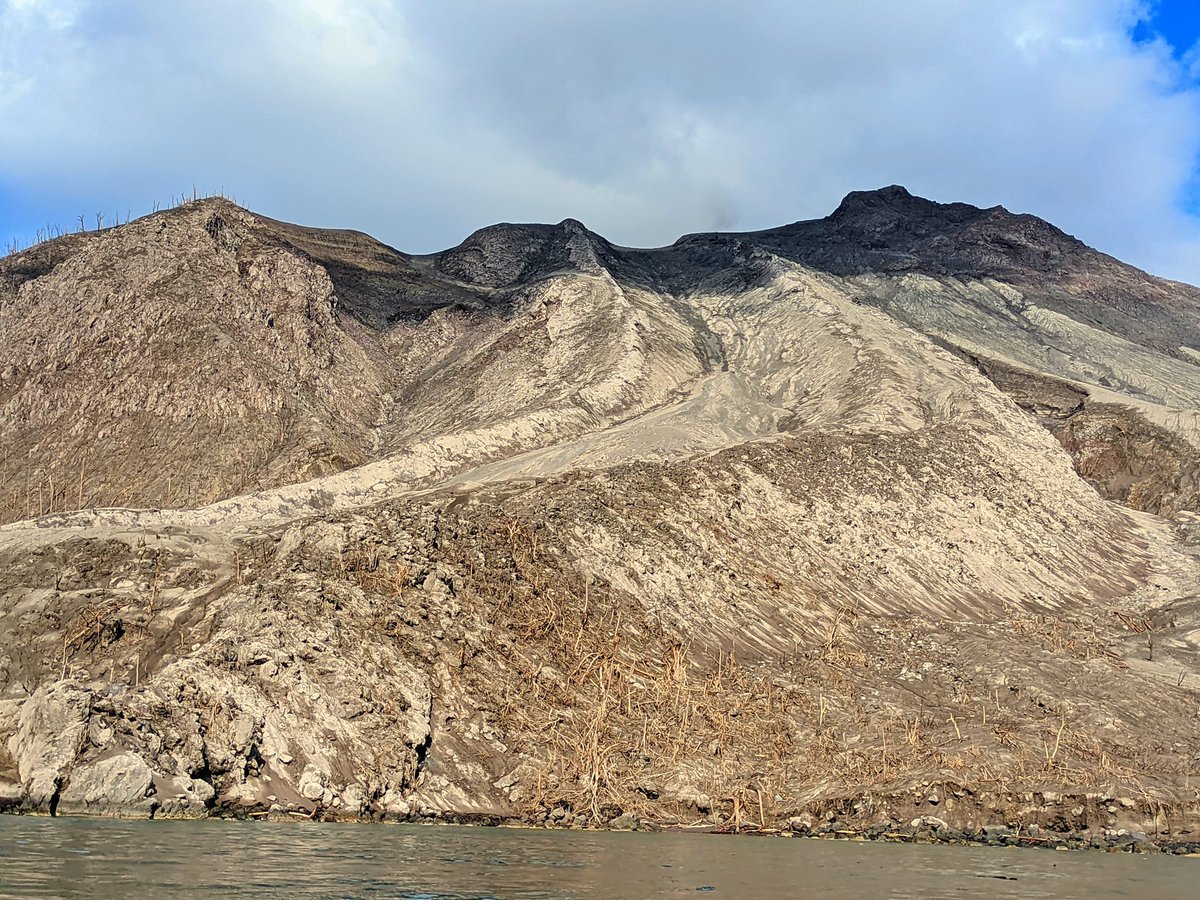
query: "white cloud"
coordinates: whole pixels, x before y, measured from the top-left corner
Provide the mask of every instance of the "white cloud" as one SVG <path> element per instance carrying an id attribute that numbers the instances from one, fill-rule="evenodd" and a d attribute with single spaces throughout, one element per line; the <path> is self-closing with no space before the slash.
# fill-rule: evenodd
<path id="1" fill-rule="evenodd" d="M 22 95 L 32 91 L 36 83 L 36 73 L 45 67 L 47 61 L 36 52 L 42 37 L 64 31 L 74 25 L 80 6 L 79 0 L 0 0 L 0 109 L 16 103 Z"/>
<path id="2" fill-rule="evenodd" d="M 80 3 L 63 19 L 45 13 L 62 4 L 8 0 L 0 14 L 0 193 L 36 199 L 68 221 L 75 207 L 139 208 L 196 184 L 227 189 L 268 214 L 320 224 L 360 227 L 409 250 L 435 250 L 492 221 L 579 218 L 619 243 L 662 244 L 692 229 L 760 227 L 827 213 L 847 190 L 899 182 L 924 195 L 1036 212 L 1101 248 L 1162 273 L 1200 282 L 1200 224 L 1180 208 L 1200 151 L 1200 97 L 1163 44 L 1134 45 L 1128 35 L 1141 7 L 1126 0 L 915 0 L 902 4 L 763 1 L 739 6 L 715 0 L 611 0 L 605 3 L 463 0 L 434 4 L 380 0 L 138 0 Z"/>

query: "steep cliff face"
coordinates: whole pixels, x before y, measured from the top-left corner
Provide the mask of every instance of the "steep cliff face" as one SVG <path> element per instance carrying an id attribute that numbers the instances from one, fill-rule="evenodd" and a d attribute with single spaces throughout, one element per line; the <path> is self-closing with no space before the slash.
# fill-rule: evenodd
<path id="1" fill-rule="evenodd" d="M 38 247 L 0 265 L 9 279 L 0 307 L 0 325 L 6 337 L 3 348 L 0 433 L 7 450 L 0 474 L 4 518 L 11 520 L 58 510 L 95 506 L 195 506 L 262 485 L 311 477 L 366 461 L 371 426 L 377 418 L 387 379 L 361 342 L 354 340 L 327 271 L 309 259 L 260 235 L 256 219 L 223 203 L 206 203 L 150 217 L 107 232 L 74 236 L 61 254 L 54 245 Z M 38 277 L 12 276 L 33 269 Z"/>
<path id="2" fill-rule="evenodd" d="M 575 222 L 487 227 L 445 253 L 409 257 L 359 234 L 285 226 L 217 201 L 192 204 L 105 233 L 73 236 L 1 261 L 2 382 L 5 514 L 0 543 L 0 755 L 0 804 L 66 813 L 521 816 L 558 823 L 603 823 L 624 812 L 652 819 L 775 822 L 806 816 L 901 822 L 928 814 L 977 823 L 1003 817 L 1081 828 L 1115 823 L 1186 831 L 1197 826 L 1195 558 L 1175 529 L 1191 527 L 1200 400 L 1196 292 L 1125 268 L 1033 217 L 925 201 L 896 188 L 850 196 L 830 218 L 755 234 L 691 236 L 658 251 L 616 247 Z"/>

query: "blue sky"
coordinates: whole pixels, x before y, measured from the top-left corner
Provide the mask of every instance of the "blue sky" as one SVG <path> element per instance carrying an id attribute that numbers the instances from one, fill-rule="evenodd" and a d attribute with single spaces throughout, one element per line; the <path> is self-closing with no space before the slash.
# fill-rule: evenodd
<path id="1" fill-rule="evenodd" d="M 1172 55 L 1183 67 L 1184 79 L 1193 83 L 1200 81 L 1200 4 L 1192 0 L 1161 0 L 1146 7 L 1143 17 L 1136 22 L 1131 33 L 1136 43 L 1162 41 L 1168 46 Z M 1197 170 L 1190 183 L 1181 196 L 1179 205 L 1191 215 L 1200 217 L 1200 161 L 1198 159 Z M 1196 270 L 1200 274 L 1200 261 Z"/>
<path id="2" fill-rule="evenodd" d="M 618 243 L 656 246 L 692 230 L 759 228 L 827 214 L 847 191 L 901 182 L 920 195 L 1037 213 L 1101 249 L 1160 274 L 1200 283 L 1200 11 L 1182 0 L 909 0 L 903 4 L 861 0 L 767 0 L 735 5 L 723 0 L 613 0 L 573 3 L 550 0 L 178 0 L 0 0 L 0 244 L 30 240 L 43 225 L 77 228 L 77 217 L 137 215 L 192 189 L 227 192 L 263 214 L 313 225 L 361 228 L 402 249 L 425 252 L 453 245 L 476 227 L 498 221 L 556 221 L 573 216 Z"/>
<path id="3" fill-rule="evenodd" d="M 1149 7 L 1144 18 L 1137 22 L 1134 28 L 1134 37 L 1139 40 L 1144 40 L 1160 37 L 1169 42 L 1177 56 L 1181 58 L 1200 41 L 1200 6 L 1189 0 L 1165 0 Z"/>

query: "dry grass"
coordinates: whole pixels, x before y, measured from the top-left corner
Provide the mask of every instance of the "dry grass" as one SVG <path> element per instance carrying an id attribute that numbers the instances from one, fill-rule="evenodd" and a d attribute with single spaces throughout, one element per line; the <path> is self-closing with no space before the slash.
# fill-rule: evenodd
<path id="1" fill-rule="evenodd" d="M 619 810 L 654 817 L 672 808 L 649 796 L 659 792 L 666 799 L 706 794 L 721 824 L 737 829 L 769 827 L 815 789 L 821 794 L 853 796 L 883 784 L 942 778 L 997 786 L 1048 775 L 1086 785 L 1132 772 L 1065 716 L 1034 723 L 997 690 L 983 697 L 971 692 L 929 698 L 929 707 L 881 706 L 865 697 L 863 683 L 878 663 L 855 633 L 856 610 L 844 608 L 814 634 L 811 643 L 784 657 L 746 661 L 723 649 L 707 654 L 669 634 L 602 580 L 590 580 L 557 563 L 552 536 L 527 522 L 511 519 L 462 549 L 463 556 L 487 560 L 474 570 L 460 599 L 485 610 L 485 619 L 504 637 L 490 642 L 472 687 L 494 707 L 500 728 L 523 754 L 541 760 L 540 773 L 525 795 L 530 813 L 561 807 L 602 821 Z M 1050 638 L 1087 655 L 1091 645 L 1049 623 L 1039 625 Z"/>
<path id="2" fill-rule="evenodd" d="M 813 635 L 811 643 L 785 658 L 747 662 L 724 650 L 708 655 L 673 638 L 601 580 L 590 581 L 556 564 L 551 537 L 529 523 L 512 519 L 484 538 L 481 549 L 488 564 L 475 569 L 467 593 L 487 610 L 488 620 L 513 640 L 497 642 L 481 672 L 505 671 L 507 679 L 476 682 L 481 694 L 493 693 L 501 729 L 543 765 L 525 799 L 531 812 L 563 807 L 601 820 L 619 810 L 654 817 L 667 808 L 647 796 L 647 785 L 664 794 L 705 794 L 722 824 L 739 829 L 769 827 L 814 788 L 824 794 L 853 796 L 883 784 L 940 778 L 996 787 L 1047 776 L 1085 786 L 1132 776 L 1132 766 L 1117 763 L 1108 748 L 1064 716 L 1033 722 L 998 692 L 930 698 L 929 709 L 896 707 L 886 712 L 863 700 L 861 683 L 876 661 L 855 634 L 857 610 L 845 607 Z M 1096 634 L 1044 618 L 1016 624 L 1014 630 L 1079 658 L 1110 655 Z"/>

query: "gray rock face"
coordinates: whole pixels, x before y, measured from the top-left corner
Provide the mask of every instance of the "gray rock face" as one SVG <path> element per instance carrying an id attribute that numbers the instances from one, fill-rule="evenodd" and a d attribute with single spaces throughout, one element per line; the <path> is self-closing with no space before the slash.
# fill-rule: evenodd
<path id="1" fill-rule="evenodd" d="M 949 824 L 943 818 L 925 815 L 912 820 L 911 827 L 916 828 L 929 828 L 935 830 L 944 831 L 950 828 Z"/>
<path id="2" fill-rule="evenodd" d="M 8 739 L 8 751 L 16 765 L 17 775 L 29 803 L 36 808 L 49 808 L 54 805 L 65 775 L 77 757 L 83 741 L 90 712 L 92 693 L 69 683 L 59 682 L 41 687 L 22 707 L 16 730 Z"/>
<path id="3" fill-rule="evenodd" d="M 610 820 L 607 824 L 610 829 L 618 831 L 629 831 L 638 829 L 639 822 L 636 816 L 628 814 L 623 814 Z"/>
<path id="4" fill-rule="evenodd" d="M 78 767 L 72 771 L 68 782 L 62 791 L 56 811 L 61 814 L 129 814 L 140 809 L 150 811 L 155 788 L 153 772 L 139 755 L 125 752 Z"/>

